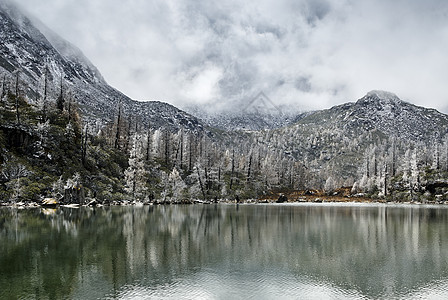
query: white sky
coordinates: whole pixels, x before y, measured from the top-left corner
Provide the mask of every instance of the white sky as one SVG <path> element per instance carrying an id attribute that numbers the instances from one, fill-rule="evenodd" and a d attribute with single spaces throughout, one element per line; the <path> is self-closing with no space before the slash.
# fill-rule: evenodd
<path id="1" fill-rule="evenodd" d="M 304 109 L 319 109 L 350 101 L 354 101 L 374 89 L 387 90 L 412 103 L 448 112 L 448 0 L 247 0 L 57 0 L 14 0 L 25 9 L 63 37 L 79 47 L 98 68 L 108 82 L 132 98 L 139 100 L 162 100 L 180 107 L 193 103 L 218 106 L 251 99 L 262 90 L 276 104 L 295 104 Z"/>

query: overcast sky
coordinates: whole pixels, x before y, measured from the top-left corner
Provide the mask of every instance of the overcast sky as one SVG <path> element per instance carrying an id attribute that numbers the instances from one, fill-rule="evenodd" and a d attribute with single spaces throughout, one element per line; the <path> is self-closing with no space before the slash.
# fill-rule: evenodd
<path id="1" fill-rule="evenodd" d="M 99 69 L 108 82 L 132 98 L 140 100 L 161 100 L 182 107 L 189 103 L 224 105 L 241 100 L 250 100 L 262 90 L 275 104 L 297 104 L 303 109 L 318 109 L 358 99 L 373 89 L 387 90 L 412 103 L 435 108 L 448 114 L 448 0 L 253 0 L 78 0 L 14 0 L 59 34 L 80 48 Z"/>

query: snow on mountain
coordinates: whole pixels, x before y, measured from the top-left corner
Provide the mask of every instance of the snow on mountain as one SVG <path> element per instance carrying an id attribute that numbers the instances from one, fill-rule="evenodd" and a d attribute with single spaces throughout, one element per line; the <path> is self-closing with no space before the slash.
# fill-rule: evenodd
<path id="1" fill-rule="evenodd" d="M 297 125 L 304 124 L 314 124 L 317 126 L 332 127 L 336 127 L 341 129 L 348 134 L 355 135 L 369 131 L 376 130 L 387 136 L 393 136 L 405 140 L 429 142 L 431 139 L 443 137 L 448 132 L 448 116 L 433 109 L 426 108 L 413 105 L 402 100 L 399 97 L 392 93 L 381 91 L 371 91 L 354 103 L 348 103 L 334 107 L 330 109 L 315 112 L 299 121 Z"/>
<path id="2" fill-rule="evenodd" d="M 379 99 L 383 101 L 394 102 L 392 101 L 399 102 L 401 101 L 396 94 L 387 91 L 377 90 L 372 90 L 366 94 L 366 97 L 369 97 Z"/>
<path id="3" fill-rule="evenodd" d="M 429 141 L 444 136 L 448 131 L 448 116 L 433 109 L 416 106 L 401 100 L 395 94 L 374 91 L 369 93 L 354 104 L 352 115 L 358 115 L 359 120 L 369 121 L 372 126 L 389 136 L 391 135 L 403 139 L 408 139 L 414 141 Z"/>
<path id="4" fill-rule="evenodd" d="M 103 124 L 114 119 L 118 112 L 119 102 L 130 118 L 137 118 L 145 125 L 150 124 L 153 128 L 164 127 L 174 131 L 181 128 L 194 132 L 202 132 L 205 128 L 198 119 L 168 104 L 159 102 L 141 102 L 135 101 L 108 85 L 98 70 L 79 49 L 56 34 L 38 20 L 27 16 L 14 4 L 7 0 L 1 0 L 0 5 L 0 80 L 6 79 L 10 87 L 14 82 L 15 72 L 19 72 L 20 79 L 22 86 L 27 88 L 25 92 L 31 101 L 39 98 L 43 93 L 43 83 L 45 74 L 53 89 L 50 93 L 50 98 L 55 100 L 59 92 L 59 87 L 62 81 L 64 90 L 75 98 L 85 119 Z"/>
<path id="5" fill-rule="evenodd" d="M 83 56 L 80 50 L 58 36 L 38 21 L 33 21 L 22 13 L 19 8 L 7 1 L 1 3 L 0 7 L 1 27 L 0 35 L 2 40 L 1 50 L 2 58 L 2 65 L 7 71 L 11 72 L 18 70 L 24 73 L 24 78 L 33 81 L 38 81 L 48 68 L 55 81 L 63 76 L 72 84 L 82 81 L 88 83 L 100 82 L 105 83 L 98 71 L 88 59 Z M 44 35 L 45 34 L 34 25 L 38 23 L 40 28 L 44 28 L 48 36 Z"/>

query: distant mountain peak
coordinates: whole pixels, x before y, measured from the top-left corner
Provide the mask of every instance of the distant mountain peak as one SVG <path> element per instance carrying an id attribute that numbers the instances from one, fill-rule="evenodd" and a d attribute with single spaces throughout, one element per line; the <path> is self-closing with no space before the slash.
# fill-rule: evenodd
<path id="1" fill-rule="evenodd" d="M 355 103 L 362 106 L 372 107 L 371 106 L 376 108 L 380 110 L 393 107 L 401 106 L 404 102 L 395 94 L 390 92 L 379 90 L 372 90 L 363 97 Z"/>
<path id="2" fill-rule="evenodd" d="M 368 92 L 366 96 L 364 97 L 373 97 L 377 98 L 381 100 L 396 100 L 401 101 L 399 97 L 395 94 L 387 91 L 379 90 L 373 90 L 369 92 Z"/>

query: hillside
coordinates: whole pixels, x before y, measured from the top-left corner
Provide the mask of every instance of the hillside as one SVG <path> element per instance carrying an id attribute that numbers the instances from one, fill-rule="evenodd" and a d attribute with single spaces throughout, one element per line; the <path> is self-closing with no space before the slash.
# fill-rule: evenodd
<path id="1" fill-rule="evenodd" d="M 98 70 L 83 54 L 78 48 L 61 38 L 40 22 L 23 14 L 14 4 L 7 0 L 0 2 L 0 57 L 0 78 L 3 89 L 12 89 L 15 84 L 17 72 L 20 85 L 25 89 L 25 93 L 32 102 L 37 102 L 43 96 L 46 83 L 47 82 L 48 99 L 55 101 L 62 89 L 66 97 L 73 97 L 79 106 L 83 119 L 88 120 L 92 123 L 105 124 L 114 120 L 118 113 L 120 104 L 130 119 L 136 119 L 147 127 L 150 123 L 153 128 L 165 127 L 173 131 L 181 128 L 198 133 L 204 131 L 205 127 L 200 120 L 168 104 L 154 101 L 144 102 L 135 101 L 108 85 Z"/>
<path id="2" fill-rule="evenodd" d="M 334 107 L 330 109 L 315 112 L 299 121 L 296 126 L 306 125 L 333 128 L 343 130 L 349 135 L 355 135 L 373 130 L 377 130 L 383 134 L 406 140 L 410 140 L 416 142 L 428 142 L 433 139 L 443 137 L 448 131 L 448 116 L 435 110 L 416 106 L 401 100 L 394 94 L 382 91 L 371 91 L 354 103 L 348 103 Z"/>

